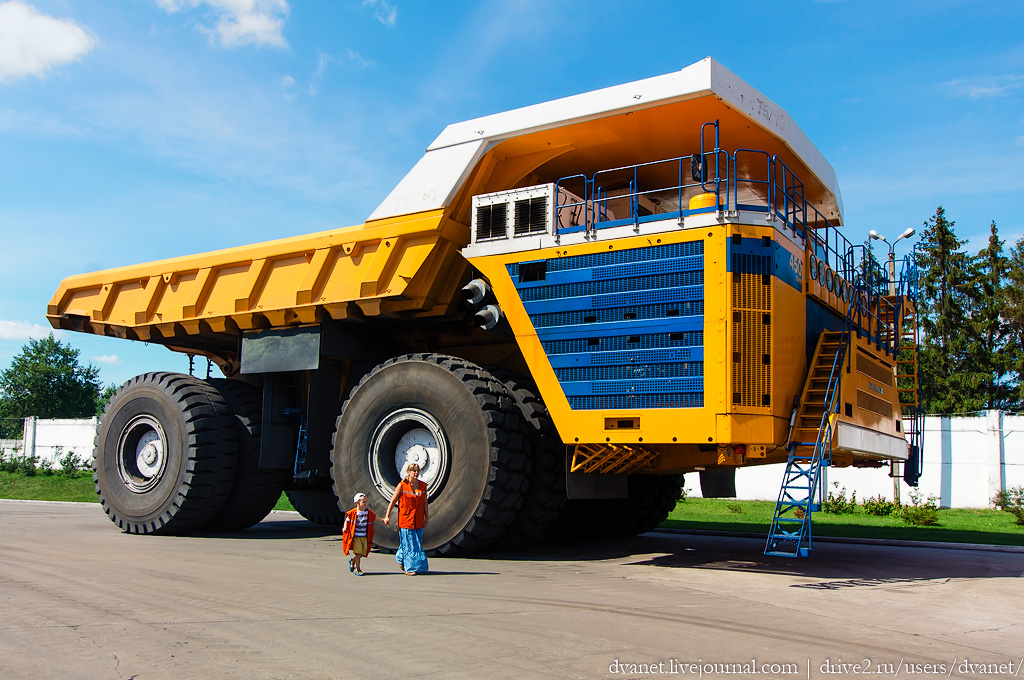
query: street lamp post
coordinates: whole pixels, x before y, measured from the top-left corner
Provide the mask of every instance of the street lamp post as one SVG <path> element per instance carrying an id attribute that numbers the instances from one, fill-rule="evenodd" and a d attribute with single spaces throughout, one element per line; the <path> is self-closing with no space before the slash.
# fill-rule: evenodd
<path id="1" fill-rule="evenodd" d="M 889 289 L 889 295 L 896 295 L 896 277 L 894 247 L 897 242 L 903 239 L 908 238 L 914 235 L 916 230 L 913 228 L 908 228 L 898 237 L 891 243 L 882 235 L 873 229 L 868 232 L 871 239 L 881 240 L 887 244 L 889 252 L 888 265 Z"/>
<path id="2" fill-rule="evenodd" d="M 875 230 L 869 230 L 869 237 L 872 239 L 881 240 L 887 244 L 889 252 L 888 263 L 889 294 L 895 297 L 897 290 L 897 285 L 894 249 L 897 242 L 903 239 L 911 237 L 915 234 L 915 228 L 907 228 L 900 236 L 890 243 L 887 239 Z M 893 487 L 894 501 L 900 502 L 900 489 L 899 482 L 902 477 L 902 463 L 893 460 L 891 463 L 891 475 L 893 478 Z"/>

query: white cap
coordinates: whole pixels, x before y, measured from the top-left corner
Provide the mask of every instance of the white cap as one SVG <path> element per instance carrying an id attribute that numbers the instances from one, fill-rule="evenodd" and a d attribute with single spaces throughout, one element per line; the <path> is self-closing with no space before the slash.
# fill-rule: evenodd
<path id="1" fill-rule="evenodd" d="M 353 503 L 357 502 L 362 498 L 366 498 L 366 494 L 362 493 L 357 493 L 353 498 Z"/>

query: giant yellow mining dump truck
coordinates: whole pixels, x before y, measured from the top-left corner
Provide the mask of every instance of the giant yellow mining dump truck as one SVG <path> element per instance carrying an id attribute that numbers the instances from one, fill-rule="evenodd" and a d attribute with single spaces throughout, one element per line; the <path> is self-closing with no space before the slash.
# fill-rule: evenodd
<path id="1" fill-rule="evenodd" d="M 263 519 L 284 489 L 299 512 L 318 523 L 338 523 L 354 492 L 368 492 L 370 508 L 382 514 L 408 460 L 420 463 L 432 506 L 423 544 L 438 553 L 520 544 L 546 535 L 638 533 L 658 525 L 678 497 L 682 472 L 702 471 L 709 495 L 736 466 L 787 463 L 768 551 L 805 555 L 821 465 L 890 465 L 912 482 L 919 468 L 914 351 L 913 259 L 886 269 L 840 234 L 844 209 L 833 169 L 785 111 L 709 57 L 677 72 L 448 126 L 363 225 L 65 278 L 46 313 L 55 328 L 148 342 L 212 360 L 225 377 L 214 379 L 167 373 L 141 374 L 118 389 L 101 420 L 94 461 L 96 489 L 108 516 L 126 532 L 155 533 L 242 529 Z M 379 545 L 397 546 L 394 524 L 377 530 Z"/>

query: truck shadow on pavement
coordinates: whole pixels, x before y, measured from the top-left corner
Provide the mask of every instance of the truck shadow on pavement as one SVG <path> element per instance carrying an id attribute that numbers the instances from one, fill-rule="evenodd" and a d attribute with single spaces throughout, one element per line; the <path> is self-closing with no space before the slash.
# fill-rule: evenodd
<path id="1" fill-rule="evenodd" d="M 242 540 L 261 540 L 270 539 L 277 540 L 318 538 L 336 536 L 340 541 L 341 525 L 320 525 L 301 518 L 295 519 L 276 519 L 272 521 L 263 521 L 242 531 L 222 532 L 195 532 L 189 535 L 201 538 L 231 539 Z"/>
<path id="2" fill-rule="evenodd" d="M 783 575 L 821 581 L 817 583 L 796 583 L 792 587 L 823 588 L 869 587 L 957 578 L 1024 578 L 1024 554 L 986 550 L 983 545 L 973 549 L 853 543 L 819 539 L 814 542 L 814 557 L 800 559 L 764 556 L 764 538 L 756 537 L 654 532 L 634 537 L 610 540 L 563 540 L 559 542 L 462 556 L 457 556 L 472 562 L 502 561 L 523 562 L 621 562 L 622 567 L 643 566 L 673 569 L 698 569 Z M 191 534 L 196 537 L 247 541 L 252 540 L 326 539 L 340 541 L 340 526 L 317 525 L 301 518 L 274 518 L 239 532 L 208 532 Z M 446 573 L 442 566 L 444 558 L 431 557 L 436 560 L 434 574 Z M 375 550 L 374 554 L 386 557 L 391 553 Z M 458 574 L 495 572 L 466 572 L 459 569 Z"/>
<path id="3" fill-rule="evenodd" d="M 653 532 L 639 536 L 611 541 L 583 541 L 536 547 L 511 553 L 495 552 L 477 556 L 478 559 L 546 561 L 598 561 L 621 560 L 624 566 L 650 566 L 662 568 L 716 570 L 782 575 L 823 580 L 827 582 L 793 584 L 793 587 L 826 588 L 867 587 L 957 578 L 1018 578 L 1024 576 L 1024 554 L 986 550 L 982 547 L 968 550 L 951 548 L 917 547 L 816 541 L 813 557 L 798 559 L 763 555 L 765 538 L 674 534 Z"/>

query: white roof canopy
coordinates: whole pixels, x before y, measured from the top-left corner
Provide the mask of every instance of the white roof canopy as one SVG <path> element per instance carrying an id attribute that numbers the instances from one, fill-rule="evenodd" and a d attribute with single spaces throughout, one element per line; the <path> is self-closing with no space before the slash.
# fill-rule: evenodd
<path id="1" fill-rule="evenodd" d="M 692 99 L 711 97 L 718 99 L 781 141 L 815 176 L 818 181 L 833 196 L 841 224 L 843 211 L 842 200 L 833 168 L 784 110 L 717 62 L 709 57 L 679 71 L 449 125 L 431 144 L 422 158 L 367 219 L 372 220 L 446 207 L 451 204 L 471 172 L 487 151 L 502 141 L 523 135 L 633 111 L 637 111 Z"/>

